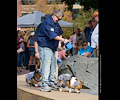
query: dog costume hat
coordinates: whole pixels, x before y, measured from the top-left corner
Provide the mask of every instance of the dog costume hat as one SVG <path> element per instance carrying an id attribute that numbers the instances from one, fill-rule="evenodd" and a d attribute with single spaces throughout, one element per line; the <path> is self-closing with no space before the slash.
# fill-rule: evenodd
<path id="1" fill-rule="evenodd" d="M 57 84 L 59 87 L 63 86 L 64 87 L 66 85 L 62 86 L 64 85 L 60 83 L 61 80 L 65 82 L 64 83 L 68 82 L 66 81 L 70 81 L 71 75 L 69 74 L 61 74 L 58 78 Z"/>

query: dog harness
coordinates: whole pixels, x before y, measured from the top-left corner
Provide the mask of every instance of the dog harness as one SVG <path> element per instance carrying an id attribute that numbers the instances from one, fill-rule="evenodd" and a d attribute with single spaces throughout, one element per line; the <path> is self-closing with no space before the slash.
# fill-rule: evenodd
<path id="1" fill-rule="evenodd" d="M 31 82 L 32 84 L 32 78 L 34 77 L 34 73 L 36 72 L 31 72 L 27 74 L 25 78 L 26 80 L 27 82 L 27 80 Z M 38 83 L 40 80 L 36 78 L 35 79 Z M 28 86 L 30 85 L 26 82 L 26 83 Z M 37 70 L 39 71 L 41 70 Z M 41 73 L 42 72 L 40 72 L 40 73 Z"/>
<path id="2" fill-rule="evenodd" d="M 71 75 L 69 74 L 61 74 L 58 78 L 57 85 L 60 87 L 64 85 L 60 83 L 61 80 L 65 82 L 66 84 L 67 81 L 71 81 L 70 80 Z"/>
<path id="3" fill-rule="evenodd" d="M 57 85 L 60 87 L 64 87 L 65 85 L 65 84 L 61 84 L 60 82 L 61 80 L 65 82 L 66 83 L 68 80 L 69 82 L 72 75 L 68 74 L 61 74 L 58 78 Z M 73 86 L 73 88 L 79 85 L 81 83 L 79 81 L 75 80 L 75 76 L 74 78 L 73 76 L 70 84 L 72 89 Z"/>

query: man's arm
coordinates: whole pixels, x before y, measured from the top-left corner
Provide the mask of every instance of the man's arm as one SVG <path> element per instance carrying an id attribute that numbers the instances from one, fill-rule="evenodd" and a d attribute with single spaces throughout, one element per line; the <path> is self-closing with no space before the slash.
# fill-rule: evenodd
<path id="1" fill-rule="evenodd" d="M 64 42 L 66 44 L 70 41 L 67 39 L 65 39 L 59 36 L 57 36 L 53 39 L 58 40 Z"/>
<path id="2" fill-rule="evenodd" d="M 36 58 L 40 59 L 39 58 L 39 56 L 38 45 L 37 41 L 34 41 L 35 50 L 35 54 Z"/>
<path id="3" fill-rule="evenodd" d="M 61 46 L 61 41 L 59 41 L 58 48 L 58 50 Z M 62 35 L 59 36 L 62 38 Z"/>
<path id="4" fill-rule="evenodd" d="M 91 52 L 87 52 L 84 56 L 84 57 L 88 57 L 88 59 L 91 55 Z"/>

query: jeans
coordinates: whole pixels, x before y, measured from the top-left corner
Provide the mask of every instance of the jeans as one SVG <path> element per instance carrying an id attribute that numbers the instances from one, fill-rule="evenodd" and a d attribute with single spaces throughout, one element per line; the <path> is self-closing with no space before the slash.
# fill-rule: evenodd
<path id="1" fill-rule="evenodd" d="M 54 79 L 54 75 L 56 68 L 56 52 L 55 51 L 51 51 L 53 50 L 47 47 L 42 47 L 38 46 L 40 57 L 40 58 L 42 62 L 42 86 L 53 85 L 55 80 Z"/>
<path id="2" fill-rule="evenodd" d="M 26 51 L 24 51 L 23 53 L 22 51 L 21 60 L 21 64 L 23 64 L 23 66 L 26 66 Z"/>
<path id="3" fill-rule="evenodd" d="M 22 52 L 18 54 L 17 52 L 17 67 L 22 67 L 22 61 L 24 53 L 25 52 Z"/>

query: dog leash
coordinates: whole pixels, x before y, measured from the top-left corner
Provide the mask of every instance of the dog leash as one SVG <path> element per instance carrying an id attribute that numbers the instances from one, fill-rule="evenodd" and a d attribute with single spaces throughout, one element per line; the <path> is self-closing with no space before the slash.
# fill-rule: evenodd
<path id="1" fill-rule="evenodd" d="M 73 50 L 73 46 L 72 46 L 71 42 L 67 42 L 69 43 L 65 45 L 65 43 L 63 42 L 65 46 L 69 49 L 71 49 L 72 48 Z M 72 53 L 73 53 L 73 62 L 74 72 L 74 76 L 76 76 L 75 64 L 74 57 L 74 49 Z"/>
<path id="2" fill-rule="evenodd" d="M 76 76 L 75 64 L 74 57 L 74 49 L 73 51 L 73 62 L 74 72 L 74 76 Z M 73 48 L 72 47 L 72 49 L 73 49 Z"/>
<path id="3" fill-rule="evenodd" d="M 99 50 L 99 48 L 96 48 L 93 53 L 92 53 L 90 57 L 97 51 L 95 50 Z"/>

